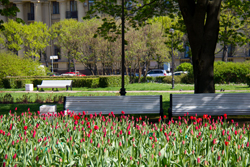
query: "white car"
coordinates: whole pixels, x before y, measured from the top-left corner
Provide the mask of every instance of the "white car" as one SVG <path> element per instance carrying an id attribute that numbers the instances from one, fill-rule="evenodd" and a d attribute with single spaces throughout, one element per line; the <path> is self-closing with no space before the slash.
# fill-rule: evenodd
<path id="1" fill-rule="evenodd" d="M 147 76 L 155 77 L 160 76 L 171 76 L 171 73 L 167 72 L 165 71 L 167 70 L 156 69 L 154 69 L 150 71 L 147 73 Z"/>
<path id="2" fill-rule="evenodd" d="M 175 74 L 173 75 L 178 75 L 187 74 L 189 72 L 185 71 L 177 71 L 173 73 Z"/>

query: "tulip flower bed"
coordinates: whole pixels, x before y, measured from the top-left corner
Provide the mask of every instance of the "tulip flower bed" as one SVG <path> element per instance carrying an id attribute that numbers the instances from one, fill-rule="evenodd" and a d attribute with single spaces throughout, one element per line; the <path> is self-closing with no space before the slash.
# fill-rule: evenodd
<path id="1" fill-rule="evenodd" d="M 250 164 L 249 157 L 249 125 L 240 126 L 232 121 L 228 122 L 226 118 L 219 117 L 215 120 L 209 116 L 205 115 L 201 118 L 186 115 L 176 120 L 172 120 L 165 123 L 165 119 L 154 124 L 149 122 L 147 117 L 143 118 L 135 119 L 131 116 L 125 116 L 123 111 L 121 116 L 116 116 L 111 113 L 105 116 L 98 114 L 86 116 L 84 111 L 81 116 L 70 113 L 65 117 L 62 112 L 55 115 L 44 115 L 40 116 L 39 112 L 34 114 L 29 112 L 24 113 L 20 116 L 11 113 L 0 117 L 0 166 L 87 166 L 91 166 L 95 167 L 100 166 L 202 166 L 247 166 Z"/>

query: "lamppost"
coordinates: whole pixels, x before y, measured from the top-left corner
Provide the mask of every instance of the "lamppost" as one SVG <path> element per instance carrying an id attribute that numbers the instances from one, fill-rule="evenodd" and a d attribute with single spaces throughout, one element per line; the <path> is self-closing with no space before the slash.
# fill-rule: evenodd
<path id="1" fill-rule="evenodd" d="M 124 69 L 125 59 L 124 40 L 124 31 L 125 25 L 124 21 L 125 23 L 124 19 L 125 21 L 124 14 L 124 0 L 122 0 L 122 63 L 121 61 L 122 69 L 122 88 L 120 90 L 120 94 L 121 96 L 125 96 L 126 92 L 124 86 L 124 73 L 125 67 Z"/>
<path id="2" fill-rule="evenodd" d="M 58 58 L 57 54 L 56 56 L 50 56 L 50 58 L 52 61 L 52 74 L 53 72 L 53 61 L 54 59 L 58 59 Z"/>
<path id="3" fill-rule="evenodd" d="M 169 31 L 172 35 L 172 40 L 171 49 L 171 53 L 172 55 L 171 54 L 172 58 L 172 89 L 174 89 L 174 61 L 173 48 L 173 39 L 174 29 L 171 28 Z"/>

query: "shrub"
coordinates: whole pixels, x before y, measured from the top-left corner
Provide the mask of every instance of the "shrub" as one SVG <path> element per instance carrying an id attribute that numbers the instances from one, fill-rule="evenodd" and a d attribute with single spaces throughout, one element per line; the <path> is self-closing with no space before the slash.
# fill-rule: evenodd
<path id="1" fill-rule="evenodd" d="M 166 76 L 165 78 L 164 76 L 163 83 L 167 83 L 171 84 L 172 82 L 172 76 Z M 174 76 L 174 83 L 178 83 L 177 84 L 181 83 L 181 76 Z"/>
<path id="2" fill-rule="evenodd" d="M 226 62 L 218 61 L 220 62 L 215 62 L 214 69 L 214 77 L 215 83 L 219 83 L 221 84 L 233 82 L 234 83 L 247 83 L 247 79 L 246 75 L 250 73 L 250 62 L 235 62 L 237 63 L 230 62 L 224 63 Z"/>
<path id="3" fill-rule="evenodd" d="M 2 86 L 12 88 L 16 87 L 15 82 L 14 84 L 11 80 L 10 85 L 3 80 L 4 77 L 11 76 L 37 76 L 46 75 L 47 69 L 47 68 L 39 66 L 42 65 L 38 62 L 31 59 L 26 58 L 22 58 L 19 56 L 14 55 L 13 53 L 5 52 L 4 53 L 0 53 L 0 83 L 1 81 L 0 86 Z"/>
<path id="4" fill-rule="evenodd" d="M 118 76 L 103 76 L 99 77 L 99 87 L 117 87 L 121 86 L 121 81 L 122 77 L 120 75 Z M 129 84 L 129 76 L 124 76 L 124 84 L 127 85 Z"/>
<path id="5" fill-rule="evenodd" d="M 193 70 L 193 65 L 190 63 L 184 62 L 186 63 L 183 63 L 178 66 L 177 66 L 175 71 L 185 71 L 192 72 Z"/>
<path id="6" fill-rule="evenodd" d="M 99 83 L 99 78 L 72 78 L 73 81 L 72 84 L 73 87 L 83 87 L 94 88 L 98 87 Z"/>
<path id="7" fill-rule="evenodd" d="M 247 83 L 249 87 L 250 85 L 250 74 L 247 74 L 246 77 Z"/>

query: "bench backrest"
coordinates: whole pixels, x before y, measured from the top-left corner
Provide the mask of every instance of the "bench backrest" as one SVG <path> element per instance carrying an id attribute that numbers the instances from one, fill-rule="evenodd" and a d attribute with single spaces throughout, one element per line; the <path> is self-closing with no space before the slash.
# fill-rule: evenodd
<path id="1" fill-rule="evenodd" d="M 72 80 L 43 80 L 41 85 L 46 86 L 71 86 L 72 82 Z"/>
<path id="2" fill-rule="evenodd" d="M 121 114 L 121 111 L 124 111 L 126 115 L 127 114 L 140 114 L 157 113 L 159 114 L 162 109 L 162 96 L 160 95 L 156 95 L 154 96 L 90 96 L 72 97 L 74 96 L 66 97 L 64 99 L 64 110 L 74 111 L 76 113 L 82 113 L 84 111 L 89 114 L 93 114 L 96 112 L 98 115 L 101 111 L 102 113 L 103 114 L 109 114 L 112 110 L 114 114 Z"/>
<path id="3" fill-rule="evenodd" d="M 170 97 L 170 108 L 172 108 L 172 116 L 183 116 L 183 114 L 188 112 L 190 116 L 191 115 L 196 115 L 194 114 L 201 115 L 205 114 L 212 115 L 222 115 L 225 113 L 229 115 L 246 115 L 248 112 L 250 116 L 250 93 L 229 93 L 231 94 L 223 93 L 216 94 L 212 93 L 204 93 L 200 94 L 171 94 Z"/>

